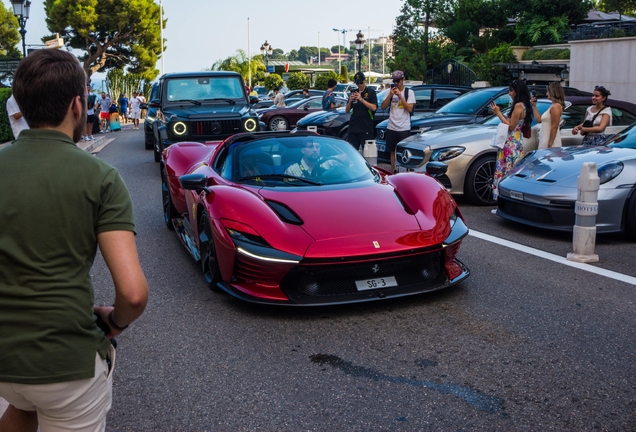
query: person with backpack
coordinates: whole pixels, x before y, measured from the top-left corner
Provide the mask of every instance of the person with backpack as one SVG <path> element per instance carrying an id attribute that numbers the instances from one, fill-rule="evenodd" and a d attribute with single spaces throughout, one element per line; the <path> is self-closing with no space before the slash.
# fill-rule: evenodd
<path id="1" fill-rule="evenodd" d="M 416 100 L 413 92 L 404 86 L 404 81 L 405 77 L 403 71 L 397 70 L 392 73 L 392 80 L 391 89 L 383 101 L 380 108 L 385 109 L 390 105 L 389 120 L 385 136 L 386 144 L 386 151 L 390 153 L 391 166 L 392 172 L 395 172 L 395 152 L 397 144 L 410 136 L 411 126 L 411 117 Z"/>
<path id="2" fill-rule="evenodd" d="M 95 107 L 96 95 L 91 93 L 90 85 L 86 86 L 88 96 L 87 101 L 87 123 L 85 128 L 84 137 L 84 141 L 94 140 L 93 134 L 93 129 L 95 113 Z"/>
<path id="3" fill-rule="evenodd" d="M 328 111 L 333 110 L 341 106 L 341 104 L 335 104 L 335 99 L 334 90 L 337 85 L 337 81 L 333 78 L 328 80 L 328 90 L 323 94 L 322 101 L 322 106 L 323 110 Z"/>

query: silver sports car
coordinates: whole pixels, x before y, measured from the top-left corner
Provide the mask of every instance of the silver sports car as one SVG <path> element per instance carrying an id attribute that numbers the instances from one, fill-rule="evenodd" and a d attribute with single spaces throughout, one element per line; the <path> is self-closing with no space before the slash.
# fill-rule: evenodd
<path id="1" fill-rule="evenodd" d="M 577 179 L 584 162 L 596 162 L 601 185 L 598 194 L 597 232 L 615 232 L 624 231 L 636 239 L 636 123 L 607 141 L 604 146 L 579 146 L 537 150 L 526 156 L 500 184 L 500 192 L 497 214 L 503 218 L 538 227 L 556 230 L 572 231 L 575 220 L 574 208 L 577 197 Z"/>

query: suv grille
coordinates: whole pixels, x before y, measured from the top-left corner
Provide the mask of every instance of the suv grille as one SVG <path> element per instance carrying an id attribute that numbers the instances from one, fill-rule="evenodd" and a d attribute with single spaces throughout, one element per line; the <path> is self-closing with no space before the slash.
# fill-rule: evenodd
<path id="1" fill-rule="evenodd" d="M 192 122 L 192 135 L 196 136 L 231 135 L 242 131 L 240 120 L 213 120 L 211 121 L 198 121 Z"/>

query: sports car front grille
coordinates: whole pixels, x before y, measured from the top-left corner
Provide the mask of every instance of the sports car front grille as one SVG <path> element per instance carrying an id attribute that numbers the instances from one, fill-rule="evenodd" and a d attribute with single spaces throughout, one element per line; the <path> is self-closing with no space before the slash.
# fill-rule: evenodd
<path id="1" fill-rule="evenodd" d="M 355 281 L 391 277 L 395 277 L 399 287 L 416 285 L 421 286 L 436 286 L 444 282 L 439 279 L 445 277 L 441 264 L 441 252 L 429 252 L 409 255 L 397 258 L 350 263 L 334 263 L 314 265 L 297 265 L 282 280 L 280 286 L 283 291 L 292 298 L 296 298 L 298 294 L 312 297 L 348 295 L 358 293 Z"/>
<path id="2" fill-rule="evenodd" d="M 192 123 L 192 135 L 195 136 L 229 135 L 241 132 L 241 120 L 213 120 L 211 121 L 196 121 Z"/>
<path id="3" fill-rule="evenodd" d="M 505 199 L 498 199 L 498 205 L 503 212 L 513 217 L 544 224 L 552 224 L 553 222 L 552 216 L 549 210 L 521 202 Z"/>

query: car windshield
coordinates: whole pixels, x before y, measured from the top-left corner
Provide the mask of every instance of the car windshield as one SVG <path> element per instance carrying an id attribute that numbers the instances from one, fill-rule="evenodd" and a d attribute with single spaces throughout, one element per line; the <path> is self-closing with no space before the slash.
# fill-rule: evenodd
<path id="1" fill-rule="evenodd" d="M 254 87 L 254 89 L 260 97 L 261 96 L 265 96 L 268 94 L 268 90 L 264 87 L 262 87 L 256 86 L 258 87 Z"/>
<path id="2" fill-rule="evenodd" d="M 636 122 L 624 130 L 620 132 L 611 138 L 606 144 L 610 147 L 619 148 L 623 148 L 636 149 Z"/>
<path id="3" fill-rule="evenodd" d="M 469 92 L 455 99 L 436 111 L 436 113 L 459 114 L 474 114 L 487 102 L 496 96 L 500 91 L 500 89 L 496 90 L 487 89 L 489 90 L 478 90 Z"/>
<path id="4" fill-rule="evenodd" d="M 232 143 L 221 168 L 221 175 L 228 180 L 244 184 L 271 187 L 294 188 L 298 187 L 356 183 L 372 179 L 379 182 L 379 177 L 362 156 L 347 142 L 333 138 L 313 135 L 290 136 L 264 138 L 253 141 Z"/>
<path id="5" fill-rule="evenodd" d="M 492 115 L 481 122 L 482 124 L 487 125 L 499 125 L 501 121 L 498 116 Z M 537 108 L 542 115 L 551 105 L 551 101 L 537 101 Z M 506 117 L 509 115 L 511 108 L 506 109 L 501 112 Z M 533 121 L 532 125 L 536 125 L 536 120 L 533 115 Z"/>
<path id="6" fill-rule="evenodd" d="M 220 101 L 227 100 L 236 101 L 245 99 L 245 91 L 243 86 L 239 77 L 200 77 L 196 78 L 178 78 L 170 79 L 167 84 L 167 98 L 168 102 L 198 101 L 198 102 L 209 101 Z"/>

